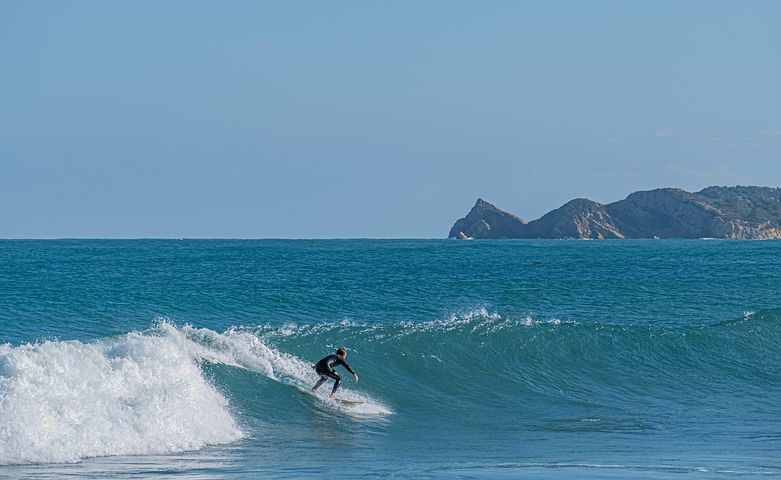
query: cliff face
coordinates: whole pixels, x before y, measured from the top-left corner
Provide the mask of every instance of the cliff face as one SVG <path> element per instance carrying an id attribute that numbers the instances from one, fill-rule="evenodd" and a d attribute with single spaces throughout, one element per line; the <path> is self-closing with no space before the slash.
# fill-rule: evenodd
<path id="1" fill-rule="evenodd" d="M 749 239 L 781 239 L 781 188 L 753 187 L 709 187 L 693 194 L 680 189 L 668 188 L 631 193 L 626 199 L 605 205 L 586 199 L 576 199 L 534 221 L 527 223 L 515 216 L 503 211 L 480 198 L 467 216 L 457 221 L 448 235 L 452 238 L 567 238 L 590 239 L 617 238 L 716 238 Z"/>
<path id="2" fill-rule="evenodd" d="M 717 209 L 696 195 L 679 189 L 659 189 L 630 194 L 626 199 L 610 204 L 605 208 L 627 238 L 696 238 L 710 237 L 710 227 L 718 213 Z"/>
<path id="3" fill-rule="evenodd" d="M 493 239 L 504 238 L 528 238 L 523 235 L 525 223 L 522 219 L 500 209 L 479 198 L 476 203 L 467 215 L 456 222 L 450 231 L 449 238 L 458 238 L 462 239 L 471 238 Z"/>
<path id="4" fill-rule="evenodd" d="M 781 188 L 749 187 L 709 187 L 697 193 L 712 203 L 720 211 L 720 216 L 714 223 L 711 237 L 718 238 L 751 239 L 768 239 L 781 238 Z"/>
<path id="5" fill-rule="evenodd" d="M 607 212 L 604 205 L 587 199 L 575 199 L 559 208 L 548 213 L 541 218 L 528 223 L 531 238 L 570 238 L 589 239 L 624 238 L 624 236 L 616 226 L 613 220 Z"/>

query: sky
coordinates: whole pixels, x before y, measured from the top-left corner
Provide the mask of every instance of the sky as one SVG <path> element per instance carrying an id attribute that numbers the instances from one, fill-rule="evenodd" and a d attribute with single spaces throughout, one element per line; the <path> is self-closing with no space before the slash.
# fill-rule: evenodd
<path id="1" fill-rule="evenodd" d="M 638 190 L 676 186 L 693 192 L 710 185 L 781 185 L 781 2 L 773 1 L 400 1 L 292 2 L 167 0 L 135 2 L 7 0 L 0 2 L 0 238 L 443 238 L 479 197 L 530 221 L 576 197 L 584 197 L 608 204 Z"/>

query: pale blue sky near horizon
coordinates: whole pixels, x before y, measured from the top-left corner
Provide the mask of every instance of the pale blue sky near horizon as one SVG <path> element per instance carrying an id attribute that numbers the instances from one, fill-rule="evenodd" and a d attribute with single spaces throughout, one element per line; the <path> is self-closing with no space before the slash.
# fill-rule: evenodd
<path id="1" fill-rule="evenodd" d="M 0 238 L 106 237 L 305 238 L 442 238 L 479 196 L 529 221 L 577 196 L 609 204 L 636 190 L 675 186 L 695 191 L 710 185 L 781 185 L 781 1 L 665 1 L 649 2 L 595 1 L 211 2 L 175 0 L 162 2 L 38 1 L 0 1 Z"/>

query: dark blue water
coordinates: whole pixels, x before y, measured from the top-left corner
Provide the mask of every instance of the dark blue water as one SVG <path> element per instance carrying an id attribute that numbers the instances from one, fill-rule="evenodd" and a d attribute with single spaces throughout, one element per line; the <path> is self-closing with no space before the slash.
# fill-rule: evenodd
<path id="1" fill-rule="evenodd" d="M 421 478 L 715 478 L 781 476 L 781 242 L 697 241 L 200 241 L 64 241 L 0 241 L 0 385 L 0 477 L 154 478 L 164 474 L 196 478 L 416 477 Z M 362 402 L 348 405 L 303 394 L 317 378 L 309 365 L 342 344 L 349 348 L 348 361 L 361 377 L 357 384 L 346 374 L 341 397 Z"/>

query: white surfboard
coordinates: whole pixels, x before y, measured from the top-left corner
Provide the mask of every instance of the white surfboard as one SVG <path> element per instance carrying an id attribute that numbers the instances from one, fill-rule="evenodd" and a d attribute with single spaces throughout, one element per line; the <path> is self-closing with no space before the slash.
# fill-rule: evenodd
<path id="1" fill-rule="evenodd" d="M 330 398 L 330 396 L 324 395 L 320 395 L 315 392 L 310 391 L 298 390 L 303 394 L 307 395 L 326 401 L 331 401 L 339 403 L 346 406 L 351 406 L 360 405 L 365 403 L 364 401 L 339 398 Z"/>

